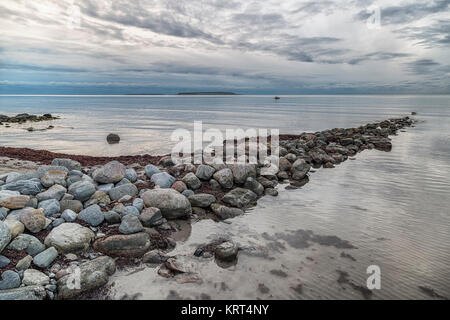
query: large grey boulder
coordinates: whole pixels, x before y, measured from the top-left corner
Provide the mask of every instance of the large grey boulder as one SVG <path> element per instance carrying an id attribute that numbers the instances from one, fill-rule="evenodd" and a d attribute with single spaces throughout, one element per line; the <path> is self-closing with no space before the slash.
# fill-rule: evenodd
<path id="1" fill-rule="evenodd" d="M 137 187 L 133 184 L 125 184 L 117 187 L 113 188 L 108 192 L 109 196 L 113 202 L 114 201 L 118 200 L 121 198 L 126 195 L 133 197 L 133 196 L 137 195 L 138 191 Z"/>
<path id="2" fill-rule="evenodd" d="M 35 255 L 45 250 L 46 246 L 42 243 L 35 237 L 31 235 L 27 234 L 20 234 L 9 244 L 7 248 L 11 250 L 20 251 L 21 251 L 25 250 L 28 255 Z"/>
<path id="3" fill-rule="evenodd" d="M 245 182 L 243 187 L 252 191 L 258 195 L 259 196 L 263 195 L 264 193 L 264 188 L 261 183 L 260 183 L 255 179 L 252 177 L 248 177 Z"/>
<path id="4" fill-rule="evenodd" d="M 95 187 L 91 182 L 82 180 L 71 184 L 68 190 L 70 194 L 74 196 L 75 200 L 78 200 L 82 202 L 89 200 L 90 198 L 96 191 Z"/>
<path id="5" fill-rule="evenodd" d="M 0 187 L 0 190 L 6 190 L 17 191 L 21 193 L 23 195 L 36 195 L 41 192 L 43 188 L 40 182 L 39 181 L 29 180 L 21 180 L 9 183 L 8 183 Z"/>
<path id="6" fill-rule="evenodd" d="M 28 269 L 24 271 L 24 274 L 22 282 L 24 285 L 29 286 L 35 285 L 42 286 L 49 284 L 50 280 L 50 278 L 45 274 L 37 270 L 33 269 Z"/>
<path id="7" fill-rule="evenodd" d="M 46 296 L 46 291 L 44 287 L 40 286 L 25 286 L 27 287 L 14 288 L 16 289 L 2 290 L 0 292 L 0 300 L 5 301 L 5 300 L 9 301 L 14 300 L 43 300 Z"/>
<path id="8" fill-rule="evenodd" d="M 43 209 L 31 209 L 29 210 L 23 210 L 23 211 L 20 215 L 20 222 L 24 225 L 26 229 L 33 233 L 37 233 L 45 228 L 45 227 L 47 223 Z"/>
<path id="9" fill-rule="evenodd" d="M 153 183 L 161 188 L 170 188 L 175 181 L 176 180 L 175 177 L 172 176 L 166 172 L 160 172 L 162 173 L 157 173 L 152 175 L 151 180 Z"/>
<path id="10" fill-rule="evenodd" d="M 95 227 L 101 224 L 104 220 L 104 215 L 102 211 L 101 210 L 100 206 L 96 205 L 91 205 L 79 213 L 79 219 L 89 224 L 90 225 Z"/>
<path id="11" fill-rule="evenodd" d="M 147 207 L 155 207 L 160 209 L 163 216 L 167 219 L 174 219 L 191 215 L 192 210 L 191 205 L 188 199 L 184 196 L 175 190 L 171 189 L 156 189 L 154 190 L 150 190 L 145 192 L 141 197 Z"/>
<path id="12" fill-rule="evenodd" d="M 297 159 L 293 164 L 291 168 L 292 178 L 295 180 L 301 180 L 304 178 L 305 178 L 311 167 L 310 166 L 304 159 Z"/>
<path id="13" fill-rule="evenodd" d="M 242 184 L 246 182 L 247 177 L 252 177 L 256 178 L 256 166 L 252 164 L 235 164 L 230 166 L 233 174 L 234 180 L 234 182 L 238 184 Z"/>
<path id="14" fill-rule="evenodd" d="M 210 206 L 212 204 L 216 202 L 216 200 L 215 196 L 210 194 L 204 193 L 198 193 L 200 194 L 195 194 L 188 197 L 188 199 L 193 207 L 197 207 L 206 208 Z"/>
<path id="15" fill-rule="evenodd" d="M 109 257 L 103 256 L 84 263 L 80 265 L 79 269 L 77 269 L 71 274 L 66 275 L 58 280 L 57 285 L 58 299 L 73 299 L 79 295 L 101 287 L 107 283 L 109 277 L 116 271 L 115 261 Z"/>
<path id="16" fill-rule="evenodd" d="M 117 161 L 112 161 L 95 170 L 92 174 L 92 178 L 97 182 L 103 184 L 112 183 L 116 183 L 120 181 L 124 178 L 126 173 L 126 169 L 124 165 Z"/>
<path id="17" fill-rule="evenodd" d="M 76 161 L 71 159 L 59 158 L 55 158 L 52 162 L 52 166 L 61 166 L 66 168 L 70 171 L 75 170 L 81 171 L 82 167 L 80 163 Z"/>
<path id="18" fill-rule="evenodd" d="M 52 246 L 56 248 L 58 252 L 65 254 L 68 253 L 79 253 L 84 251 L 88 248 L 91 241 L 95 238 L 95 234 L 88 228 L 87 228 L 75 223 L 63 223 L 57 227 L 52 230 L 45 239 L 44 243 L 48 246 Z"/>
<path id="19" fill-rule="evenodd" d="M 223 202 L 235 207 L 241 208 L 245 208 L 246 207 L 251 203 L 257 200 L 257 195 L 252 191 L 247 189 L 241 188 L 236 188 L 225 194 L 222 200 Z"/>
<path id="20" fill-rule="evenodd" d="M 139 217 L 132 214 L 126 214 L 122 219 L 121 223 L 119 227 L 119 231 L 124 234 L 130 234 L 137 233 L 143 231 L 143 227 L 139 219 Z"/>
<path id="21" fill-rule="evenodd" d="M 0 221 L 0 253 L 2 252 L 4 248 L 8 245 L 11 239 L 11 234 L 10 230 L 6 224 L 4 222 Z"/>

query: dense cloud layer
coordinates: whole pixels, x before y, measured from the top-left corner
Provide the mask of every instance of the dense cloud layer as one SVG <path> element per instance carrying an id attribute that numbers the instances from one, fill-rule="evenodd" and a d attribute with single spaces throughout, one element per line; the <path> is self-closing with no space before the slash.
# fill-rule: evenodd
<path id="1" fill-rule="evenodd" d="M 0 93 L 171 93 L 194 90 L 224 90 L 245 93 L 418 93 L 450 93 L 450 58 L 450 0 L 414 1 L 373 1 L 367 0 L 311 1 L 289 0 L 281 1 L 161 0 L 64 0 L 1 0 L 0 5 L 0 30 L 1 38 Z"/>

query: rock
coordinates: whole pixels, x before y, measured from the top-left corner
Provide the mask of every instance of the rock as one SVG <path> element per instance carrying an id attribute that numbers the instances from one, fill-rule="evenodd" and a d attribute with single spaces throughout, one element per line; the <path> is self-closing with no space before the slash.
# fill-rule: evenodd
<path id="1" fill-rule="evenodd" d="M 147 207 L 155 207 L 160 209 L 162 214 L 164 218 L 169 219 L 174 219 L 191 215 L 192 210 L 191 205 L 187 198 L 182 195 L 176 191 L 172 189 L 157 189 L 155 190 L 150 190 L 145 192 L 141 197 Z"/>
<path id="2" fill-rule="evenodd" d="M 89 203 L 89 205 L 88 206 L 93 204 L 97 204 L 105 206 L 110 204 L 111 200 L 110 198 L 105 192 L 101 191 L 97 191 L 90 197 L 92 198 L 88 201 Z M 87 204 L 88 203 L 84 204 L 87 205 Z"/>
<path id="3" fill-rule="evenodd" d="M 225 194 L 222 200 L 224 202 L 230 205 L 235 207 L 242 208 L 246 207 L 251 203 L 257 200 L 257 195 L 252 191 L 247 189 L 241 188 L 236 188 Z"/>
<path id="4" fill-rule="evenodd" d="M 215 203 L 211 205 L 211 208 L 216 215 L 223 220 L 236 217 L 236 216 L 243 215 L 244 211 L 240 209 L 228 207 L 223 205 L 217 204 L 216 205 Z"/>
<path id="5" fill-rule="evenodd" d="M 129 184 L 132 182 L 130 181 L 126 178 L 123 178 L 122 180 L 118 182 L 115 186 L 117 187 L 125 184 Z"/>
<path id="6" fill-rule="evenodd" d="M 113 188 L 114 188 L 115 185 L 112 183 L 108 183 L 110 184 L 104 184 L 98 185 L 98 190 L 107 193 Z"/>
<path id="7" fill-rule="evenodd" d="M 27 234 L 20 234 L 9 244 L 7 248 L 11 250 L 20 251 L 25 250 L 28 255 L 35 255 L 45 250 L 45 245 L 40 242 L 37 238 L 31 235 Z"/>
<path id="8" fill-rule="evenodd" d="M 27 286 L 13 289 L 5 290 L 0 291 L 0 300 L 43 300 L 46 296 L 46 290 L 41 286 Z"/>
<path id="9" fill-rule="evenodd" d="M 225 168 L 216 172 L 215 172 L 213 176 L 216 181 L 223 187 L 229 189 L 233 187 L 233 183 L 234 179 L 232 170 L 228 168 Z"/>
<path id="10" fill-rule="evenodd" d="M 0 290 L 5 290 L 17 288 L 21 285 L 21 281 L 20 277 L 18 273 L 11 270 L 8 270 L 3 272 L 1 276 L 2 280 L 0 280 Z"/>
<path id="11" fill-rule="evenodd" d="M 205 208 L 209 207 L 212 204 L 216 202 L 216 199 L 214 195 L 203 193 L 198 193 L 200 194 L 195 194 L 188 197 L 189 202 L 190 200 L 191 206 Z"/>
<path id="12" fill-rule="evenodd" d="M 0 221 L 4 220 L 8 214 L 9 213 L 9 209 L 2 207 L 0 207 Z"/>
<path id="13" fill-rule="evenodd" d="M 136 207 L 132 206 L 126 206 L 125 209 L 125 214 L 123 215 L 132 215 L 138 217 L 139 217 L 140 213 L 138 209 Z"/>
<path id="14" fill-rule="evenodd" d="M 251 177 L 248 177 L 245 182 L 243 187 L 252 191 L 259 196 L 263 195 L 264 191 L 264 187 L 255 179 Z"/>
<path id="15" fill-rule="evenodd" d="M 72 222 L 76 220 L 77 218 L 77 212 L 76 214 L 73 210 L 67 209 L 65 210 L 64 210 L 61 216 L 66 222 Z"/>
<path id="16" fill-rule="evenodd" d="M 168 156 L 161 158 L 161 159 L 158 163 L 158 165 L 162 165 L 164 167 L 170 167 L 175 166 L 175 163 L 170 156 Z"/>
<path id="17" fill-rule="evenodd" d="M 310 169 L 310 165 L 303 159 L 297 159 L 293 164 L 291 170 L 292 175 L 292 179 L 297 180 L 302 180 L 306 176 Z"/>
<path id="18" fill-rule="evenodd" d="M 216 170 L 212 167 L 208 165 L 202 165 L 204 164 L 200 165 L 199 165 L 195 174 L 199 179 L 207 181 L 211 179 L 215 171 Z"/>
<path id="19" fill-rule="evenodd" d="M 102 256 L 83 263 L 79 267 L 79 269 L 72 274 L 67 275 L 61 278 L 57 281 L 57 290 L 59 299 L 73 299 L 79 295 L 101 287 L 107 283 L 109 276 L 113 275 L 116 269 L 115 261 L 111 257 Z"/>
<path id="20" fill-rule="evenodd" d="M 284 180 L 288 180 L 289 178 L 289 176 L 287 172 L 285 171 L 279 171 L 276 176 L 277 176 L 277 177 L 280 181 Z"/>
<path id="21" fill-rule="evenodd" d="M 285 157 L 288 161 L 292 163 L 295 162 L 295 161 L 297 157 L 296 155 L 292 153 L 287 153 L 289 154 L 285 155 Z"/>
<path id="22" fill-rule="evenodd" d="M 143 210 L 144 206 L 144 202 L 141 198 L 137 198 L 133 200 L 133 206 L 138 209 L 139 213 L 140 212 Z"/>
<path id="23" fill-rule="evenodd" d="M 49 247 L 49 248 L 40 253 L 34 257 L 33 262 L 35 265 L 41 268 L 45 268 L 49 266 L 56 259 L 58 255 L 58 251 L 53 247 Z"/>
<path id="24" fill-rule="evenodd" d="M 40 202 L 38 205 L 38 208 L 40 208 L 44 210 L 45 217 L 46 216 L 50 216 L 55 215 L 55 214 L 60 212 L 60 204 L 58 200 L 54 199 L 51 199 Z"/>
<path id="25" fill-rule="evenodd" d="M 119 199 L 118 202 L 120 203 L 124 203 L 132 200 L 132 196 L 128 195 L 125 195 Z"/>
<path id="26" fill-rule="evenodd" d="M 144 229 L 138 217 L 134 215 L 130 214 L 126 214 L 122 219 L 121 223 L 119 227 L 119 231 L 124 234 L 131 234 L 140 232 Z"/>
<path id="27" fill-rule="evenodd" d="M 20 221 L 14 220 L 5 220 L 3 223 L 9 228 L 11 235 L 11 239 L 13 239 L 24 232 L 24 226 Z"/>
<path id="28" fill-rule="evenodd" d="M 33 210 L 28 210 L 21 213 L 20 218 L 20 222 L 24 225 L 26 229 L 33 233 L 37 233 L 45 228 L 46 224 L 46 220 L 43 209 L 31 209 Z"/>
<path id="29" fill-rule="evenodd" d="M 133 183 L 137 181 L 137 175 L 136 171 L 132 168 L 127 168 L 125 172 L 125 178 L 129 180 L 132 184 Z"/>
<path id="30" fill-rule="evenodd" d="M 132 197 L 138 194 L 138 190 L 136 186 L 132 184 L 126 184 L 111 189 L 109 192 L 109 197 L 110 195 L 111 200 L 115 201 L 120 199 L 121 198 L 126 195 L 128 195 Z"/>
<path id="31" fill-rule="evenodd" d="M 87 228 L 75 223 L 64 223 L 59 226 L 53 229 L 48 235 L 45 239 L 45 245 L 52 246 L 56 248 L 58 252 L 66 254 L 67 253 L 77 253 L 84 252 L 88 248 L 91 241 L 95 238 L 95 234 L 88 228 Z"/>
<path id="32" fill-rule="evenodd" d="M 268 163 L 262 168 L 261 169 L 261 176 L 271 177 L 276 175 L 279 171 L 279 170 L 278 166 L 272 163 Z"/>
<path id="33" fill-rule="evenodd" d="M 53 220 L 52 224 L 53 228 L 58 226 L 61 225 L 61 224 L 67 222 L 62 218 L 58 218 L 54 220 Z"/>
<path id="34" fill-rule="evenodd" d="M 120 141 L 120 136 L 116 134 L 111 133 L 107 135 L 106 139 L 109 145 L 110 144 L 118 144 Z"/>
<path id="35" fill-rule="evenodd" d="M 112 161 L 97 169 L 92 173 L 92 177 L 96 182 L 104 184 L 111 183 L 116 183 L 120 181 L 124 178 L 126 173 L 126 169 L 124 165 L 117 161 Z"/>
<path id="36" fill-rule="evenodd" d="M 63 186 L 67 186 L 66 180 L 68 172 L 67 171 L 59 170 L 48 170 L 41 176 L 40 177 L 40 181 L 42 185 L 46 188 L 48 188 L 56 184 Z"/>
<path id="37" fill-rule="evenodd" d="M 80 219 L 90 225 L 95 227 L 101 224 L 104 220 L 104 215 L 101 209 L 98 205 L 91 205 L 79 213 L 79 219 Z"/>
<path id="38" fill-rule="evenodd" d="M 238 247 L 232 242 L 228 241 L 224 242 L 216 247 L 215 253 L 215 257 L 220 260 L 225 261 L 232 261 L 236 259 L 238 251 Z"/>
<path id="39" fill-rule="evenodd" d="M 44 286 L 50 283 L 50 279 L 48 276 L 41 272 L 37 270 L 32 269 L 24 270 L 24 274 L 22 282 L 24 284 L 27 286 L 37 285 L 42 286 Z"/>
<path id="40" fill-rule="evenodd" d="M 16 172 L 11 172 L 7 174 L 6 178 L 5 183 L 10 183 L 14 181 L 21 176 L 21 174 Z"/>
<path id="41" fill-rule="evenodd" d="M 69 171 L 76 170 L 81 171 L 82 169 L 82 167 L 80 163 L 76 161 L 71 159 L 56 158 L 51 162 L 52 166 L 59 166 L 66 167 Z"/>
<path id="42" fill-rule="evenodd" d="M 29 180 L 21 180 L 9 183 L 8 183 L 0 187 L 0 190 L 4 190 L 17 191 L 21 193 L 19 194 L 26 195 L 36 195 L 42 191 L 42 186 L 40 182 Z"/>
<path id="43" fill-rule="evenodd" d="M 279 160 L 279 164 L 278 166 L 280 171 L 290 171 L 290 170 L 292 166 L 291 162 L 287 159 L 283 157 L 280 157 Z"/>
<path id="44" fill-rule="evenodd" d="M 194 194 L 195 194 L 194 191 L 188 189 L 184 191 L 183 190 L 182 195 L 186 197 L 186 198 Z"/>
<path id="45" fill-rule="evenodd" d="M 176 181 L 172 184 L 171 188 L 179 192 L 180 193 L 181 193 L 187 189 L 187 185 L 182 181 Z"/>
<path id="46" fill-rule="evenodd" d="M 36 195 L 37 200 L 40 202 L 47 200 L 55 200 L 60 201 L 65 194 L 66 194 L 67 190 L 66 188 L 58 184 L 55 184 L 46 191 L 40 193 Z"/>
<path id="47" fill-rule="evenodd" d="M 150 164 L 145 167 L 145 172 L 148 178 L 151 178 L 153 175 L 161 172 L 160 169 L 155 166 Z"/>
<path id="48" fill-rule="evenodd" d="M 66 210 L 70 210 L 75 212 L 76 213 L 82 212 L 80 211 L 83 210 L 83 205 L 81 201 L 77 200 L 61 200 L 60 203 L 60 209 L 63 213 Z"/>
<path id="49" fill-rule="evenodd" d="M 278 196 L 278 191 L 276 189 L 272 188 L 266 188 L 265 191 L 265 195 L 276 196 Z"/>
<path id="50" fill-rule="evenodd" d="M 244 184 L 248 176 L 256 178 L 256 169 L 255 165 L 249 164 L 235 164 L 231 166 L 231 168 L 234 178 L 234 182 L 238 184 Z"/>
<path id="51" fill-rule="evenodd" d="M 28 269 L 30 267 L 33 260 L 33 258 L 31 255 L 27 255 L 27 256 L 18 261 L 16 265 L 16 269 L 19 271 L 23 271 Z"/>
<path id="52" fill-rule="evenodd" d="M 197 176 L 193 173 L 191 171 L 184 176 L 182 180 L 186 185 L 188 187 L 193 190 L 196 190 L 200 188 L 201 186 L 201 182 Z"/>
<path id="53" fill-rule="evenodd" d="M 160 264 L 165 262 L 166 260 L 167 262 L 168 257 L 166 256 L 161 252 L 157 250 L 153 250 L 148 252 L 143 255 L 142 260 L 145 263 L 156 264 Z"/>
<path id="54" fill-rule="evenodd" d="M 117 212 L 113 211 L 109 211 L 104 214 L 105 220 L 106 220 L 108 224 L 116 224 L 121 222 L 121 217 Z"/>
<path id="55" fill-rule="evenodd" d="M 25 207 L 29 201 L 30 197 L 26 195 L 20 195 L 19 191 L 15 191 L 3 190 L 5 191 L 0 191 L 0 207 L 4 207 L 10 209 L 20 209 Z"/>
<path id="56" fill-rule="evenodd" d="M 162 172 L 160 173 L 152 174 L 151 181 L 161 188 L 170 188 L 175 181 L 176 180 L 175 177 L 172 176 L 166 172 Z"/>
<path id="57" fill-rule="evenodd" d="M 160 209 L 152 207 L 148 208 L 145 208 L 142 212 L 139 217 L 139 219 L 144 227 L 152 227 L 160 225 L 164 222 L 164 219 L 161 213 Z"/>
<path id="58" fill-rule="evenodd" d="M 175 257 L 171 257 L 166 260 L 165 265 L 168 269 L 175 272 L 176 273 L 193 273 L 197 270 L 196 265 L 192 258 L 184 256 L 179 256 Z"/>
<path id="59" fill-rule="evenodd" d="M 138 233 L 127 235 L 114 235 L 99 239 L 94 242 L 94 249 L 100 252 L 109 256 L 115 257 L 119 256 L 128 257 L 140 257 L 149 250 L 151 244 L 149 235 L 146 233 L 140 232 L 142 233 Z"/>
<path id="60" fill-rule="evenodd" d="M 276 182 L 272 180 L 270 180 L 265 177 L 260 176 L 260 177 L 257 178 L 257 181 L 262 184 L 264 188 L 274 188 L 276 186 Z"/>
<path id="61" fill-rule="evenodd" d="M 0 268 L 3 268 L 9 265 L 10 261 L 7 257 L 0 255 Z"/>
<path id="62" fill-rule="evenodd" d="M 83 202 L 89 200 L 90 198 L 96 191 L 95 187 L 91 182 L 87 181 L 79 181 L 70 185 L 69 190 L 68 188 L 69 193 L 73 195 L 75 199 L 80 201 Z"/>

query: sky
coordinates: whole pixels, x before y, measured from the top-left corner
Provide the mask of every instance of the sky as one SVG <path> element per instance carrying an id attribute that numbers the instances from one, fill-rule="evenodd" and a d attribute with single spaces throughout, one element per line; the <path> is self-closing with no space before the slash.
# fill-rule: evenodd
<path id="1" fill-rule="evenodd" d="M 207 0 L 0 0 L 0 94 L 171 94 L 183 91 L 229 91 L 245 94 L 375 94 L 450 93 L 450 0 L 404 1 L 341 0 L 337 1 L 283 0 L 271 1 Z"/>

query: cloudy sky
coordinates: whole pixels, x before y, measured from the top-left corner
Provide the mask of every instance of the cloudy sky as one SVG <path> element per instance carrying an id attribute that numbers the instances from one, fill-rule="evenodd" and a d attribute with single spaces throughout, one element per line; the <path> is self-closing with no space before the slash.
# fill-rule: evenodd
<path id="1" fill-rule="evenodd" d="M 349 0 L 327 1 L 293 0 L 260 1 L 226 0 L 0 0 L 0 94 L 65 94 L 175 93 L 181 91 L 232 91 L 240 93 L 265 93 L 269 94 L 298 93 L 450 93 L 450 0 L 394 1 Z"/>

